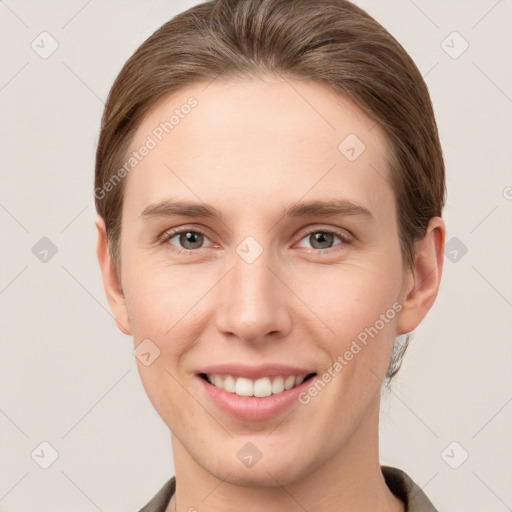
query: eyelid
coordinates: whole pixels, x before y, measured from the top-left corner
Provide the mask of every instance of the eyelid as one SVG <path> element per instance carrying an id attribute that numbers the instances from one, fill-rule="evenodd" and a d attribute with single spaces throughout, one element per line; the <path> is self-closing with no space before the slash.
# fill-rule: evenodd
<path id="1" fill-rule="evenodd" d="M 163 244 L 168 244 L 169 240 L 175 236 L 184 232 L 192 232 L 200 234 L 209 239 L 211 239 L 204 228 L 195 227 L 179 226 L 181 227 L 172 228 L 165 230 L 158 238 L 158 243 Z M 181 247 L 171 246 L 179 252 L 189 253 L 188 254 L 199 251 L 201 249 L 190 250 L 179 248 Z"/>
<path id="2" fill-rule="evenodd" d="M 328 253 L 335 250 L 336 247 L 352 243 L 355 237 L 347 230 L 343 228 L 331 226 L 328 227 L 316 225 L 318 226 L 309 226 L 298 232 L 299 239 L 298 242 L 302 241 L 307 235 L 310 235 L 316 232 L 322 232 L 332 234 L 339 237 L 342 243 L 326 249 L 317 249 L 311 248 L 310 251 L 317 253 Z M 163 232 L 158 238 L 158 242 L 161 244 L 168 244 L 170 239 L 177 235 L 187 231 L 200 234 L 209 239 L 211 239 L 206 232 L 207 230 L 201 227 L 195 227 L 179 226 L 181 227 L 171 228 Z M 191 250 L 183 249 L 173 245 L 173 250 L 183 253 L 192 254 L 206 248 L 207 247 Z"/>
<path id="3" fill-rule="evenodd" d="M 319 225 L 307 226 L 304 230 L 300 230 L 296 236 L 299 236 L 301 241 L 305 236 L 317 232 L 321 232 L 333 234 L 339 237 L 342 241 L 347 243 L 352 242 L 355 238 L 350 231 L 344 228 L 332 226 Z"/>

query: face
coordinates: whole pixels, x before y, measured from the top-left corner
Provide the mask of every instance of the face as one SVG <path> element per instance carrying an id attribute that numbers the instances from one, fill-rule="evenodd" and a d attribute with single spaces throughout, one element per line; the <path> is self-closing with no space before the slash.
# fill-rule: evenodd
<path id="1" fill-rule="evenodd" d="M 381 384 L 388 365 L 395 335 L 402 331 L 400 311 L 410 276 L 401 259 L 394 194 L 389 184 L 390 147 L 382 130 L 351 103 L 323 85 L 267 78 L 263 80 L 202 83 L 180 91 L 159 103 L 145 118 L 133 140 L 130 152 L 155 143 L 126 178 L 122 222 L 120 275 L 125 313 L 115 314 L 123 331 L 133 336 L 136 349 L 144 341 L 145 364 L 137 360 L 142 382 L 152 403 L 173 434 L 173 447 L 213 476 L 248 485 L 274 485 L 269 473 L 283 483 L 299 479 L 345 450 L 360 430 L 377 431 L 375 421 Z"/>

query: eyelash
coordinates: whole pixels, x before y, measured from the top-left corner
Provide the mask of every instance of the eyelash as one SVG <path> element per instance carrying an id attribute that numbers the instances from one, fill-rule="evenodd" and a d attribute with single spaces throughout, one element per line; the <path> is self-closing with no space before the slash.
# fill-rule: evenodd
<path id="1" fill-rule="evenodd" d="M 173 251 L 174 250 L 181 254 L 185 254 L 189 256 L 203 248 L 195 249 L 183 249 L 170 244 L 169 241 L 176 235 L 188 232 L 202 235 L 207 238 L 209 238 L 204 232 L 199 229 L 178 228 L 165 231 L 159 239 L 159 244 L 164 245 L 171 246 Z M 330 253 L 336 250 L 336 246 L 341 246 L 352 243 L 350 239 L 344 232 L 328 229 L 314 229 L 304 234 L 300 239 L 301 241 L 308 236 L 315 233 L 323 233 L 337 236 L 341 241 L 341 243 L 333 247 L 325 249 L 311 249 L 309 250 L 317 254 Z"/>

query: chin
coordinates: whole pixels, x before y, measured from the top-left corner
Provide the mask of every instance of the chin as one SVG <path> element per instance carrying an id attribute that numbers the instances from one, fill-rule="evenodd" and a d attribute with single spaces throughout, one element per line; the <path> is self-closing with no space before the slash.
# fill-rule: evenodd
<path id="1" fill-rule="evenodd" d="M 272 455 L 266 455 L 262 454 L 260 459 L 247 465 L 240 461 L 237 455 L 230 457 L 225 450 L 223 455 L 211 454 L 210 465 L 204 458 L 199 462 L 205 471 L 219 479 L 234 485 L 243 487 L 268 488 L 289 484 L 307 476 L 314 469 L 312 461 L 303 460 L 304 451 L 298 458 L 296 450 L 283 453 L 283 450 L 274 449 Z M 243 460 L 244 451 L 241 456 Z"/>

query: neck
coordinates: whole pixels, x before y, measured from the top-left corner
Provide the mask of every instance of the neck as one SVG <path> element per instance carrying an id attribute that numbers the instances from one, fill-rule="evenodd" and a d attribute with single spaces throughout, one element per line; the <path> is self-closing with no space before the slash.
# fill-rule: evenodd
<path id="1" fill-rule="evenodd" d="M 380 399 L 377 397 L 358 427 L 347 441 L 341 444 L 339 450 L 320 462 L 301 477 L 283 486 L 275 478 L 265 485 L 249 487 L 238 485 L 230 481 L 230 473 L 217 477 L 207 471 L 191 457 L 183 445 L 174 435 L 171 437 L 175 464 L 176 492 L 165 512 L 188 512 L 205 509 L 211 512 L 229 512 L 233 511 L 256 512 L 263 510 L 271 512 L 302 512 L 309 509 L 318 512 L 360 512 L 371 510 L 378 512 L 405 512 L 404 503 L 391 493 L 382 474 L 378 456 L 379 452 L 378 434 L 379 406 Z"/>

